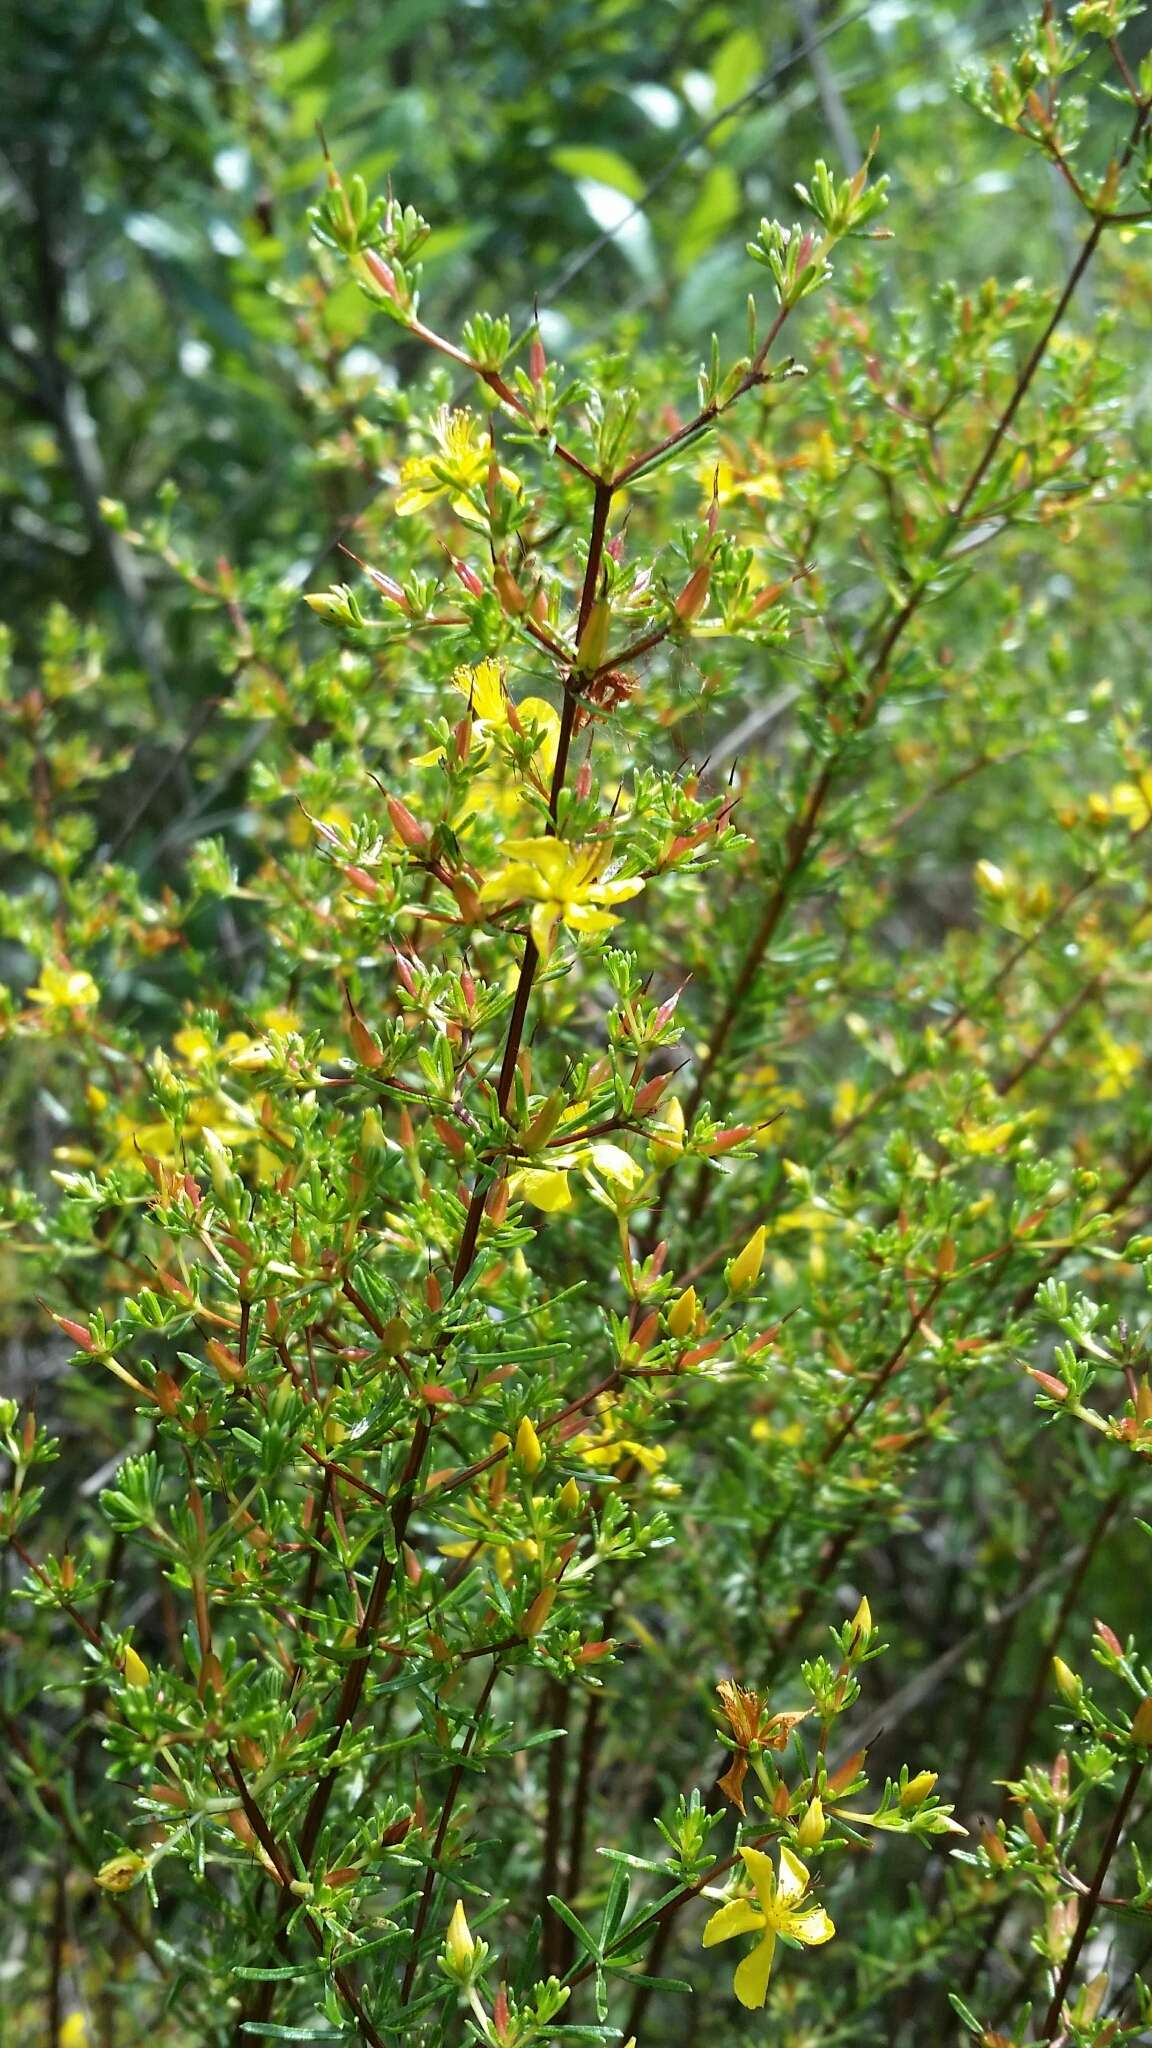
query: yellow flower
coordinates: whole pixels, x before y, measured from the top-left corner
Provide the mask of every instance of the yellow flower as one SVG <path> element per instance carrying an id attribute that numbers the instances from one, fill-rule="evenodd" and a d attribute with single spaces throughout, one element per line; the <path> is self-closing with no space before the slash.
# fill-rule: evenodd
<path id="1" fill-rule="evenodd" d="M 436 451 L 410 458 L 403 465 L 395 511 L 401 517 L 426 510 L 439 496 L 447 495 L 457 516 L 470 525 L 484 525 L 485 515 L 474 494 L 482 495 L 491 459 L 491 447 L 479 420 L 466 410 L 440 409 L 433 424 Z M 508 490 L 520 492 L 519 480 L 512 471 L 499 470 L 500 479 Z"/>
<path id="2" fill-rule="evenodd" d="M 461 664 L 452 673 L 451 683 L 472 710 L 472 750 L 484 758 L 496 745 L 506 754 L 519 734 L 535 731 L 538 737 L 534 751 L 543 772 L 550 778 L 555 761 L 560 721 L 555 708 L 544 699 L 530 696 L 513 705 L 506 690 L 503 664 L 490 656 L 474 665 Z M 442 757 L 442 749 L 436 748 L 417 758 L 415 766 L 435 765 Z"/>
<path id="3" fill-rule="evenodd" d="M 1115 785 L 1110 794 L 1110 808 L 1113 814 L 1129 817 L 1132 831 L 1138 830 L 1147 823 L 1152 811 L 1152 771 L 1146 769 L 1135 782 L 1127 782 Z"/>
<path id="4" fill-rule="evenodd" d="M 45 961 L 42 967 L 39 982 L 27 990 L 28 999 L 50 1010 L 72 1010 L 94 1007 L 100 1000 L 100 990 L 92 976 L 85 971 L 59 967 Z"/>
<path id="5" fill-rule="evenodd" d="M 549 1214 L 571 1207 L 573 1199 L 566 1169 L 523 1168 L 509 1175 L 509 1192 L 512 1199 L 522 1199 Z"/>
<path id="6" fill-rule="evenodd" d="M 613 1404 L 606 1398 L 597 1413 L 599 1435 L 583 1433 L 572 1439 L 568 1446 L 569 1451 L 594 1468 L 613 1470 L 627 1461 L 632 1460 L 651 1476 L 660 1470 L 666 1462 L 666 1450 L 660 1445 L 647 1445 L 619 1434 L 613 1419 Z"/>
<path id="7" fill-rule="evenodd" d="M 732 1899 L 710 1918 L 702 1935 L 705 1948 L 746 1933 L 757 1932 L 761 1938 L 735 1971 L 734 1987 L 738 2000 L 748 2009 L 760 2008 L 765 2002 L 777 1935 L 805 1946 L 821 1945 L 833 1937 L 836 1929 L 822 1906 L 804 1905 L 809 1883 L 809 1871 L 785 1844 L 780 1847 L 778 1877 L 767 1855 L 745 1846 L 739 1850 L 757 1897 Z"/>
<path id="8" fill-rule="evenodd" d="M 57 2040 L 57 2048 L 91 2048 L 91 2036 L 85 2016 L 80 2012 L 73 2012 L 64 2021 L 60 2028 Z"/>
<path id="9" fill-rule="evenodd" d="M 531 935 L 542 957 L 549 956 L 560 923 L 579 935 L 605 932 L 619 920 L 612 907 L 638 894 L 644 885 L 641 879 L 601 879 L 612 852 L 609 845 L 574 847 L 552 837 L 507 842 L 507 865 L 483 886 L 480 901 L 501 905 L 525 898 L 534 903 L 530 918 Z"/>

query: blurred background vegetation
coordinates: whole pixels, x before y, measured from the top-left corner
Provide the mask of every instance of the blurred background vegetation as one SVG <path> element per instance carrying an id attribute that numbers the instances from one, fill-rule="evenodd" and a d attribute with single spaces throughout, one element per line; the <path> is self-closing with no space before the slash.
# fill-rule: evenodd
<path id="1" fill-rule="evenodd" d="M 351 421 L 385 414 L 410 365 L 353 284 L 326 298 L 318 288 L 303 219 L 323 173 L 321 133 L 337 162 L 414 198 L 437 228 L 425 253 L 425 302 L 448 331 L 474 306 L 530 312 L 534 289 L 548 346 L 568 351 L 611 318 L 625 348 L 642 334 L 696 351 L 708 326 L 738 332 L 747 286 L 746 237 L 762 213 L 790 215 L 792 182 L 820 152 L 856 162 L 876 125 L 899 207 L 900 235 L 884 259 L 895 304 L 944 274 L 966 286 L 992 272 L 1057 276 L 1077 229 L 1058 178 L 972 116 L 954 92 L 955 73 L 1008 37 L 1018 10 L 997 4 L 876 0 L 864 6 L 689 4 L 684 0 L 404 0 L 142 6 L 135 0 L 81 0 L 65 10 L 17 0 L 6 31 L 9 92 L 0 159 L 0 260 L 6 281 L 0 327 L 0 573 L 18 652 L 27 653 L 54 598 L 111 626 L 152 685 L 158 741 L 172 741 L 192 705 L 222 684 L 174 592 L 148 579 L 101 509 L 109 496 L 137 515 L 178 489 L 184 522 L 240 571 L 257 564 L 297 587 L 372 487 Z"/>

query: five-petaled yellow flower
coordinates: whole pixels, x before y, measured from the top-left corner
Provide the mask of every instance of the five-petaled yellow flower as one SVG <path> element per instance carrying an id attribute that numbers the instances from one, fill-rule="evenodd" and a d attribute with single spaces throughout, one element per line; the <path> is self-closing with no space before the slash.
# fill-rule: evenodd
<path id="1" fill-rule="evenodd" d="M 504 753 L 509 752 L 516 737 L 526 733 L 535 735 L 534 762 L 536 784 L 545 792 L 554 765 L 560 721 L 555 708 L 541 697 L 529 696 L 514 704 L 507 693 L 503 663 L 490 656 L 473 665 L 457 665 L 450 680 L 472 712 L 472 752 L 487 758 L 495 745 Z M 508 810 L 508 805 L 500 801 L 502 790 L 486 782 L 483 794 L 486 809 L 494 796 L 498 810 Z M 416 766 L 434 765 L 442 758 L 442 749 L 438 747 L 416 758 Z"/>
<path id="2" fill-rule="evenodd" d="M 424 510 L 440 496 L 447 495 L 457 516 L 469 524 L 483 524 L 483 507 L 476 502 L 476 494 L 483 491 L 492 457 L 492 447 L 478 419 L 469 412 L 441 407 L 433 423 L 436 451 L 410 458 L 402 465 L 400 492 L 394 507 L 400 517 Z M 508 490 L 518 492 L 521 484 L 513 472 L 500 469 L 500 480 Z"/>
<path id="3" fill-rule="evenodd" d="M 766 1854 L 743 1846 L 739 1852 L 755 1888 L 756 1899 L 736 1898 L 725 1904 L 707 1922 L 702 1941 L 705 1948 L 745 1933 L 758 1933 L 761 1939 L 735 1970 L 735 1993 L 745 2008 L 754 2009 L 764 2005 L 778 1934 L 808 1947 L 823 1944 L 835 1935 L 834 1925 L 823 1907 L 804 1903 L 809 1883 L 809 1871 L 786 1845 L 780 1845 L 778 1876 Z"/>
<path id="4" fill-rule="evenodd" d="M 482 887 L 481 902 L 504 904 L 523 898 L 534 902 L 529 921 L 532 937 L 541 955 L 548 958 L 560 923 L 579 934 L 602 933 L 619 921 L 612 907 L 638 894 L 644 885 L 640 878 L 601 880 L 612 850 L 606 844 L 574 847 L 553 837 L 506 842 L 507 865 Z"/>
<path id="5" fill-rule="evenodd" d="M 57 966 L 46 961 L 41 970 L 39 981 L 26 991 L 29 1000 L 41 1006 L 48 1011 L 86 1009 L 96 1005 L 100 998 L 100 991 L 93 977 L 85 970 Z"/>

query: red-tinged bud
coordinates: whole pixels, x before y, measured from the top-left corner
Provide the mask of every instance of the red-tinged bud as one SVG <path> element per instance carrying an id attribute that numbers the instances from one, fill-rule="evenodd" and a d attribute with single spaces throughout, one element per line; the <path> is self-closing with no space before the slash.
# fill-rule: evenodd
<path id="1" fill-rule="evenodd" d="M 519 1634 L 526 1638 L 533 1638 L 545 1626 L 555 1601 L 556 1593 L 556 1585 L 550 1584 L 542 1589 L 529 1606 L 519 1626 Z"/>
<path id="2" fill-rule="evenodd" d="M 691 623 L 703 612 L 707 604 L 713 565 L 708 560 L 694 570 L 676 599 L 674 607 L 677 616 L 683 623 Z"/>
<path id="3" fill-rule="evenodd" d="M 774 1343 L 778 1337 L 781 1325 L 778 1321 L 772 1328 L 756 1337 L 748 1346 L 748 1356 L 754 1356 Z"/>
<path id="4" fill-rule="evenodd" d="M 411 850 L 421 852 L 426 851 L 429 839 L 428 831 L 399 799 L 387 795 L 386 801 L 388 812 L 393 828 L 401 842 Z"/>
<path id="5" fill-rule="evenodd" d="M 577 1664 L 584 1665 L 599 1661 L 611 1654 L 616 1646 L 613 1638 L 585 1643 L 578 1652 L 574 1660 Z"/>
<path id="6" fill-rule="evenodd" d="M 722 1348 L 723 1339 L 715 1339 L 696 1347 L 682 1356 L 681 1365 L 683 1369 L 690 1369 L 714 1355 Z"/>
<path id="7" fill-rule="evenodd" d="M 534 330 L 529 347 L 529 376 L 534 387 L 538 388 L 543 384 L 547 369 L 547 360 L 545 350 L 538 330 Z"/>
<path id="8" fill-rule="evenodd" d="M 834 1795 L 842 1793 L 857 1777 L 863 1764 L 866 1752 L 863 1748 L 855 1752 L 829 1776 L 827 1782 L 829 1792 Z"/>
<path id="9" fill-rule="evenodd" d="M 380 1839 L 381 1847 L 388 1847 L 395 1846 L 405 1839 L 413 1824 L 411 1816 L 406 1816 L 398 1819 L 383 1831 Z"/>
<path id="10" fill-rule="evenodd" d="M 663 1074 L 650 1078 L 637 1092 L 634 1103 L 634 1113 L 642 1117 L 657 1105 L 666 1089 L 671 1078 L 670 1074 Z"/>
<path id="11" fill-rule="evenodd" d="M 459 558 L 448 555 L 453 569 L 468 594 L 478 599 L 485 595 L 485 587 L 480 577 L 472 567 Z"/>
<path id="12" fill-rule="evenodd" d="M 1119 1638 L 1111 1628 L 1097 1618 L 1094 1624 L 1095 1632 L 1110 1652 L 1117 1657 L 1123 1657 L 1124 1653 L 1122 1645 Z"/>
<path id="13" fill-rule="evenodd" d="M 462 763 L 468 760 L 471 750 L 473 731 L 473 722 L 471 716 L 465 713 L 453 729 L 454 746 L 457 760 Z"/>
<path id="14" fill-rule="evenodd" d="M 50 1311 L 53 1319 L 59 1328 L 72 1339 L 78 1349 L 89 1354 L 95 1352 L 98 1348 L 86 1326 Z"/>
<path id="15" fill-rule="evenodd" d="M 429 1309 L 433 1314 L 439 1313 L 443 1303 L 443 1292 L 439 1281 L 434 1271 L 428 1271 L 425 1276 L 424 1287 L 426 1302 Z"/>
<path id="16" fill-rule="evenodd" d="M 452 1157 L 460 1161 L 466 1156 L 467 1146 L 462 1133 L 445 1118 L 437 1117 L 433 1119 L 433 1128 Z"/>
<path id="17" fill-rule="evenodd" d="M 454 1396 L 450 1389 L 433 1383 L 422 1383 L 418 1389 L 421 1399 L 433 1408 L 444 1408 L 454 1404 Z"/>
<path id="18" fill-rule="evenodd" d="M 395 302 L 399 304 L 399 296 L 393 271 L 386 261 L 376 251 L 369 249 L 361 252 L 361 259 L 364 267 L 373 283 Z"/>
<path id="19" fill-rule="evenodd" d="M 505 564 L 497 564 L 493 574 L 493 585 L 502 608 L 511 617 L 520 617 L 528 608 L 529 599 Z"/>
<path id="20" fill-rule="evenodd" d="M 397 977 L 405 991 L 414 998 L 417 992 L 416 985 L 411 966 L 406 956 L 394 949 L 394 959 Z"/>
<path id="21" fill-rule="evenodd" d="M 678 1006 L 683 990 L 683 985 L 674 994 L 659 1005 L 654 1015 L 653 1021 L 656 1028 L 661 1029 L 670 1021 Z"/>
<path id="22" fill-rule="evenodd" d="M 636 1357 L 642 1357 L 659 1333 L 660 1319 L 658 1311 L 652 1310 L 646 1315 L 638 1326 L 630 1342 L 629 1349 Z"/>
<path id="23" fill-rule="evenodd" d="M 575 793 L 579 799 L 584 800 L 591 794 L 593 785 L 592 770 L 590 760 L 585 759 L 578 772 L 574 785 Z"/>
<path id="24" fill-rule="evenodd" d="M 461 992 L 469 1012 L 473 1011 L 476 1003 L 476 984 L 469 968 L 465 965 L 461 971 L 460 980 Z"/>
<path id="25" fill-rule="evenodd" d="M 402 1106 L 399 1113 L 398 1124 L 398 1135 L 401 1148 L 406 1151 L 413 1149 L 415 1142 L 415 1134 L 410 1115 L 406 1107 Z"/>
<path id="26" fill-rule="evenodd" d="M 371 1031 L 356 1011 L 351 1009 L 349 1025 L 349 1036 L 354 1056 L 359 1064 L 370 1069 L 379 1068 L 384 1062 L 384 1054 Z"/>
<path id="27" fill-rule="evenodd" d="M 203 1658 L 200 1669 L 198 1683 L 198 1695 L 202 1700 L 210 1688 L 218 1697 L 222 1697 L 225 1689 L 224 1673 L 219 1658 L 210 1650 Z"/>
<path id="28" fill-rule="evenodd" d="M 366 573 L 374 585 L 389 602 L 405 611 L 409 610 L 408 601 L 402 587 L 396 580 L 366 564 L 362 564 Z"/>
<path id="29" fill-rule="evenodd" d="M 667 1239 L 662 1239 L 655 1246 L 648 1262 L 650 1273 L 653 1278 L 659 1278 L 663 1271 L 669 1248 Z"/>
<path id="30" fill-rule="evenodd" d="M 1044 1391 L 1057 1401 L 1064 1402 L 1069 1398 L 1069 1386 L 1061 1379 L 1045 1371 L 1031 1367 L 1025 1367 L 1028 1373 Z"/>
<path id="31" fill-rule="evenodd" d="M 1049 1845 L 1048 1839 L 1033 1809 L 1029 1806 L 1025 1808 L 1022 1818 L 1024 1828 L 1035 1848 L 1042 1853 L 1047 1852 Z"/>
<path id="32" fill-rule="evenodd" d="M 347 879 L 364 894 L 375 897 L 378 893 L 379 885 L 376 879 L 363 868 L 356 865 L 345 865 L 342 871 Z"/>
<path id="33" fill-rule="evenodd" d="M 202 1206 L 203 1195 L 198 1183 L 190 1173 L 186 1173 L 183 1177 L 183 1185 L 184 1191 L 193 1206 L 198 1209 Z"/>
<path id="34" fill-rule="evenodd" d="M 492 2022 L 497 2041 L 502 2046 L 506 2042 L 510 2018 L 507 1991 L 502 1983 L 494 1993 L 492 2011 Z"/>
<path id="35" fill-rule="evenodd" d="M 177 1384 L 167 1372 L 162 1370 L 157 1373 L 154 1384 L 154 1391 L 157 1403 L 164 1415 L 170 1417 L 177 1413 L 179 1405 L 179 1389 Z"/>
<path id="36" fill-rule="evenodd" d="M 1062 1750 L 1054 1758 L 1050 1773 L 1050 1780 L 1054 1794 L 1059 1801 L 1067 1796 L 1069 1785 L 1069 1762 L 1067 1753 Z"/>
<path id="37" fill-rule="evenodd" d="M 206 1355 L 217 1370 L 223 1380 L 231 1384 L 243 1383 L 245 1377 L 244 1369 L 235 1353 L 218 1339 L 210 1339 L 206 1344 Z"/>
<path id="38" fill-rule="evenodd" d="M 740 1125 L 731 1127 L 726 1131 L 720 1133 L 710 1141 L 706 1148 L 708 1156 L 719 1156 L 737 1147 L 754 1134 L 755 1126 Z"/>
<path id="39" fill-rule="evenodd" d="M 1006 1844 L 1000 1836 L 985 1825 L 981 1830 L 980 1840 L 988 1859 L 998 1868 L 1004 1868 L 1010 1859 Z"/>
<path id="40" fill-rule="evenodd" d="M 530 614 L 538 624 L 546 625 L 548 620 L 548 607 L 547 594 L 542 583 L 535 590 L 532 597 L 530 607 Z"/>
<path id="41" fill-rule="evenodd" d="M 61 1585 L 66 1591 L 72 1590 L 76 1582 L 76 1569 L 74 1560 L 70 1554 L 66 1552 L 60 1560 L 59 1569 L 59 1577 Z"/>
<path id="42" fill-rule="evenodd" d="M 1131 1733 L 1133 1741 L 1142 1747 L 1152 1747 L 1152 1695 L 1143 1698 L 1132 1722 Z"/>
<path id="43" fill-rule="evenodd" d="M 621 532 L 607 542 L 605 552 L 618 564 L 623 560 L 625 534 Z"/>
<path id="44" fill-rule="evenodd" d="M 497 1227 L 505 1221 L 509 1205 L 510 1197 L 509 1183 L 506 1178 L 501 1178 L 490 1191 L 485 1202 L 485 1212 L 491 1222 Z"/>
<path id="45" fill-rule="evenodd" d="M 409 1582 L 414 1586 L 419 1584 L 423 1575 L 422 1567 L 418 1558 L 411 1546 L 405 1543 L 402 1548 L 405 1573 Z"/>
<path id="46" fill-rule="evenodd" d="M 456 902 L 462 919 L 469 924 L 475 924 L 481 921 L 482 909 L 478 893 L 471 883 L 463 875 L 455 875 L 448 878 L 448 886 Z"/>

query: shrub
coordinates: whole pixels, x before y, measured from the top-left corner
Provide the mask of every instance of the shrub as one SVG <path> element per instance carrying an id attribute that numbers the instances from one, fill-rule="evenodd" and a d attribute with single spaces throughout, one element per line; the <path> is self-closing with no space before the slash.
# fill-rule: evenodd
<path id="1" fill-rule="evenodd" d="M 493 2043 L 747 2038 L 746 2006 L 793 2044 L 930 2037 L 1101 2043 L 1137 2038 L 1149 2012 L 1135 1936 L 1148 1888 L 1131 1828 L 1152 1738 L 1152 1677 L 1126 1627 L 1139 1595 L 1114 1574 L 1098 1695 L 1078 1676 L 1083 1588 L 1099 1556 L 1144 1562 L 1129 1514 L 1150 1426 L 1139 1231 L 1152 1155 L 1140 1033 L 1148 967 L 1146 698 L 1128 560 L 1144 479 L 1131 410 L 1130 254 L 1147 213 L 1152 65 L 1134 72 L 1117 37 L 1131 12 L 1114 0 L 1043 20 L 969 96 L 1053 164 L 1085 217 L 1064 289 L 955 285 L 894 311 L 885 284 L 886 180 L 817 168 L 797 194 L 807 225 L 760 223 L 745 336 L 713 339 L 693 402 L 676 355 L 604 340 L 567 369 L 491 311 L 446 339 L 419 309 L 421 215 L 333 168 L 314 220 L 324 290 L 356 282 L 395 337 L 405 383 L 348 429 L 378 484 L 341 583 L 324 591 L 221 565 L 170 504 L 142 522 L 106 508 L 122 543 L 178 578 L 233 689 L 207 790 L 176 799 L 182 756 L 165 768 L 181 885 L 155 888 L 108 809 L 145 708 L 92 629 L 54 612 L 34 682 L 16 666 L 9 710 L 6 939 L 24 950 L 6 1002 L 9 1118 L 33 1165 L 5 1199 L 10 1290 L 38 1294 L 75 1355 L 54 1429 L 7 1401 L 7 1763 L 25 1819 L 17 2022 L 75 2041 L 295 2039 Z M 1076 286 L 1116 246 L 1091 335 L 1069 322 Z M 217 835 L 198 828 L 245 767 L 245 808 Z"/>

